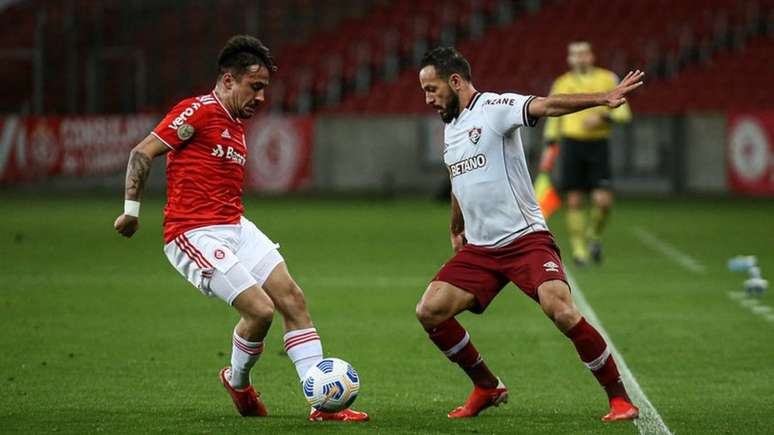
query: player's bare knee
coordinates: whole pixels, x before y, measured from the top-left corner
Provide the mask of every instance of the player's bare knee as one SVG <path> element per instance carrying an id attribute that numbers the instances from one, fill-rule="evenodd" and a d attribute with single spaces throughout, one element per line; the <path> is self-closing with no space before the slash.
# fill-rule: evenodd
<path id="1" fill-rule="evenodd" d="M 418 303 L 416 307 L 416 317 L 425 329 L 436 327 L 445 320 L 444 311 L 433 304 L 427 303 L 423 300 Z"/>
<path id="2" fill-rule="evenodd" d="M 604 198 L 606 199 L 599 199 L 595 200 L 595 205 L 599 208 L 605 210 L 609 210 L 612 206 L 612 200 L 610 199 Z"/>
<path id="3" fill-rule="evenodd" d="M 580 320 L 581 316 L 576 307 L 572 304 L 561 304 L 553 313 L 552 319 L 555 324 L 561 331 L 566 332 L 570 330 Z"/>
<path id="4" fill-rule="evenodd" d="M 613 195 L 611 192 L 604 190 L 598 190 L 593 193 L 593 199 L 595 206 L 604 209 L 608 209 L 612 207 L 613 203 Z"/>
<path id="5" fill-rule="evenodd" d="M 271 323 L 272 319 L 273 319 L 275 307 L 270 298 L 253 298 L 251 301 L 240 309 L 240 315 L 248 321 L 254 323 Z"/>

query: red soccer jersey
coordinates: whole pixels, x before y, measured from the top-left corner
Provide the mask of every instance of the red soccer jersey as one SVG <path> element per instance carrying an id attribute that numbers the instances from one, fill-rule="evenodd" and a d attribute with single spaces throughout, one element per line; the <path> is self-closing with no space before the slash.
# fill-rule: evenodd
<path id="1" fill-rule="evenodd" d="M 238 224 L 243 213 L 241 198 L 247 152 L 243 125 L 239 119 L 233 118 L 213 92 L 206 95 L 186 99 L 177 104 L 151 132 L 171 149 L 167 156 L 167 204 L 164 210 L 164 239 L 167 244 L 180 234 L 195 228 L 212 225 Z"/>

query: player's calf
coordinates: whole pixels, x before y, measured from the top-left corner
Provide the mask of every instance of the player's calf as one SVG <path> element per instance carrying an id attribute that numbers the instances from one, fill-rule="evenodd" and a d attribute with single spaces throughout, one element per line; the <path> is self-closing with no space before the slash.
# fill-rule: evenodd
<path id="1" fill-rule="evenodd" d="M 604 339 L 598 331 L 581 316 L 571 297 L 567 284 L 561 281 L 555 280 L 543 284 L 537 289 L 541 306 L 546 314 L 553 320 L 556 325 L 574 344 L 581 360 L 592 373 L 604 389 L 611 404 L 611 414 L 605 417 L 605 421 L 636 418 L 638 411 L 631 403 L 620 377 L 615 361 L 608 348 Z"/>
<path id="2" fill-rule="evenodd" d="M 237 296 L 233 303 L 233 307 L 239 312 L 241 319 L 237 327 L 237 333 L 242 337 L 246 339 L 261 340 L 265 336 L 269 329 L 273 319 L 275 306 L 272 301 L 261 288 L 256 285 L 247 289 Z"/>
<path id="3" fill-rule="evenodd" d="M 309 328 L 312 327 L 312 321 L 308 311 L 303 291 L 297 284 L 290 275 L 284 262 L 282 262 L 275 267 L 262 286 L 273 302 L 277 310 L 282 314 L 286 331 L 290 331 Z"/>
<path id="4" fill-rule="evenodd" d="M 471 341 L 467 332 L 454 317 L 458 313 L 473 306 L 475 299 L 473 295 L 445 282 L 435 281 L 428 288 L 416 308 L 416 314 L 417 318 L 427 332 L 430 339 L 447 358 L 461 367 L 476 386 L 486 389 L 495 388 L 498 384 L 498 380 L 488 368 L 480 354 Z"/>

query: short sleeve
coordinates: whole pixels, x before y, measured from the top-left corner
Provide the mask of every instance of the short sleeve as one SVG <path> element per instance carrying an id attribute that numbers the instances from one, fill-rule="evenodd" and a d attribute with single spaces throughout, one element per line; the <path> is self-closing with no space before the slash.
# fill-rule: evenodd
<path id="1" fill-rule="evenodd" d="M 538 118 L 528 115 L 528 106 L 535 97 L 522 95 L 513 93 L 505 93 L 507 94 L 493 95 L 483 102 L 483 110 L 486 118 L 492 128 L 499 133 L 503 135 L 508 135 L 517 128 L 523 126 L 533 127 L 537 124 Z"/>
<path id="2" fill-rule="evenodd" d="M 173 150 L 177 150 L 191 140 L 192 137 L 206 125 L 206 110 L 203 103 L 194 99 L 188 99 L 177 104 L 162 120 L 153 130 L 151 134 L 155 136 Z"/>

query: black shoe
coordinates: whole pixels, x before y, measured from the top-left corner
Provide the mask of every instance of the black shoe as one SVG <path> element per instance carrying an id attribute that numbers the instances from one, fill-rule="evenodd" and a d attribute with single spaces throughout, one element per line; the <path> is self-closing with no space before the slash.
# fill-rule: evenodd
<path id="1" fill-rule="evenodd" d="M 598 265 L 602 263 L 603 256 L 602 253 L 602 244 L 600 240 L 589 241 L 589 249 L 592 261 Z"/>

